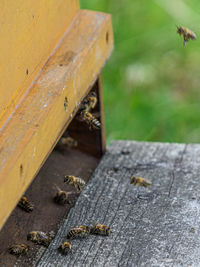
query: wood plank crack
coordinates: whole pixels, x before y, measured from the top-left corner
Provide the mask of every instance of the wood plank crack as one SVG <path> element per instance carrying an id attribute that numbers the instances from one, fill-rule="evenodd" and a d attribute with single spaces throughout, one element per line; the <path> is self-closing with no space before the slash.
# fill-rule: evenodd
<path id="1" fill-rule="evenodd" d="M 168 196 L 170 199 L 170 196 L 174 182 L 175 178 L 175 174 L 176 168 L 180 166 L 183 160 L 183 157 L 185 153 L 187 148 L 187 144 L 185 144 L 182 152 L 181 153 L 181 154 L 175 161 L 173 169 L 171 172 L 171 182 L 169 188 Z"/>

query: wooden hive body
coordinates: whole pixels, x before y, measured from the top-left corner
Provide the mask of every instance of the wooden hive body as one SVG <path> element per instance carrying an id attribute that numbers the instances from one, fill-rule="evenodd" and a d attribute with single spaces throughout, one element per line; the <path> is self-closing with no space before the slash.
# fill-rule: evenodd
<path id="1" fill-rule="evenodd" d="M 17 1 L 1 2 L 1 29 L 0 33 L 1 39 L 1 55 L 0 66 L 2 77 L 0 85 L 1 96 L 0 111 L 0 203 L 1 207 L 0 216 L 0 228 L 3 226 L 11 212 L 38 172 L 78 110 L 82 100 L 96 82 L 107 59 L 112 51 L 113 41 L 111 15 L 79 9 L 79 1 L 75 0 L 46 1 L 31 1 Z M 101 154 L 106 146 L 103 140 L 104 128 L 94 139 L 89 138 L 93 147 L 93 154 Z M 101 91 L 98 95 L 101 99 Z M 101 105 L 100 112 L 103 110 Z"/>

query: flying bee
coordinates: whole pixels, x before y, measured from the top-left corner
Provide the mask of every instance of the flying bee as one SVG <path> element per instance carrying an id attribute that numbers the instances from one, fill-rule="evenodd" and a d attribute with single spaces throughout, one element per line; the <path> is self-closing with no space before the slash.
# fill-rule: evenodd
<path id="1" fill-rule="evenodd" d="M 82 178 L 73 176 L 71 175 L 66 175 L 64 179 L 64 182 L 68 184 L 73 185 L 78 192 L 81 192 L 85 186 L 86 183 L 85 182 Z"/>
<path id="2" fill-rule="evenodd" d="M 45 233 L 40 231 L 34 231 L 30 232 L 27 236 L 27 240 L 29 240 L 40 245 L 42 245 L 46 247 L 48 247 L 52 239 L 52 238 Z"/>
<path id="3" fill-rule="evenodd" d="M 90 227 L 86 226 L 78 226 L 80 227 L 71 228 L 67 235 L 67 238 L 70 239 L 79 238 L 83 238 L 87 236 L 88 236 L 88 235 L 90 232 Z"/>
<path id="4" fill-rule="evenodd" d="M 97 118 L 89 112 L 87 111 L 81 111 L 78 118 L 79 118 L 80 121 L 84 121 L 87 125 L 88 124 L 90 130 L 95 130 L 95 129 L 97 130 L 101 128 L 101 124 Z"/>
<path id="5" fill-rule="evenodd" d="M 24 195 L 22 198 L 21 196 L 20 202 L 19 200 L 18 206 L 22 209 L 27 212 L 32 212 L 34 208 L 34 205 L 28 201 L 28 200 Z"/>
<path id="6" fill-rule="evenodd" d="M 150 187 L 152 185 L 151 181 L 148 180 L 148 179 L 136 176 L 133 176 L 130 181 L 130 184 L 132 184 L 136 186 Z"/>
<path id="7" fill-rule="evenodd" d="M 69 196 L 68 193 L 64 191 L 62 191 L 59 187 L 55 185 L 55 186 L 57 190 L 56 196 L 54 197 L 54 201 L 59 204 L 63 205 L 66 204 L 70 204 L 69 199 L 68 200 Z"/>
<path id="8" fill-rule="evenodd" d="M 93 234 L 105 236 L 109 236 L 111 231 L 110 227 L 107 226 L 102 224 L 97 223 L 92 227 L 90 229 L 90 233 Z"/>
<path id="9" fill-rule="evenodd" d="M 23 254 L 26 254 L 28 250 L 28 246 L 24 244 L 16 244 L 9 248 L 9 253 L 13 255 L 19 256 Z"/>
<path id="10" fill-rule="evenodd" d="M 184 43 L 183 43 L 185 47 L 186 42 L 190 40 L 190 39 L 192 40 L 196 40 L 197 38 L 195 33 L 188 29 L 184 27 L 180 26 L 178 27 L 177 28 L 177 33 L 181 35 L 181 37 L 182 35 L 184 39 Z"/>
<path id="11" fill-rule="evenodd" d="M 65 242 L 65 240 L 58 249 L 63 255 L 68 255 L 66 254 L 71 253 L 72 249 L 71 244 L 69 242 Z"/>

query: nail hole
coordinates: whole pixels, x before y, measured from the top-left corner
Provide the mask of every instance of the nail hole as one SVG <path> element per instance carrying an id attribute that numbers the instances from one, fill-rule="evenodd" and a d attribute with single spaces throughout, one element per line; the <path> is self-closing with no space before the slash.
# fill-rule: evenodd
<path id="1" fill-rule="evenodd" d="M 109 40 L 109 32 L 107 32 L 106 35 L 106 41 L 108 44 Z"/>
<path id="2" fill-rule="evenodd" d="M 27 76 L 29 72 L 27 68 L 26 72 Z"/>
<path id="3" fill-rule="evenodd" d="M 23 174 L 23 165 L 21 163 L 20 168 L 20 178 Z"/>
<path id="4" fill-rule="evenodd" d="M 67 111 L 68 103 L 68 99 L 69 98 L 65 97 L 64 104 L 65 111 Z"/>
<path id="5" fill-rule="evenodd" d="M 63 66 L 62 62 L 61 64 L 60 62 L 59 66 Z"/>

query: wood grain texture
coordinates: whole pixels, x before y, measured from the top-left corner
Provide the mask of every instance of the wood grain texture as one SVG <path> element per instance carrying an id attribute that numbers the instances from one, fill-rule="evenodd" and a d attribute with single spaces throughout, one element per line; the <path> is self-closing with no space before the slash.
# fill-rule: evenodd
<path id="1" fill-rule="evenodd" d="M 80 196 L 75 206 L 61 226 L 54 240 L 44 254 L 37 267 L 58 266 L 141 266 L 159 267 L 186 266 L 199 266 L 200 258 L 199 252 L 200 248 L 200 199 L 199 195 L 200 189 L 199 177 L 200 167 L 200 145 L 194 145 L 159 143 L 152 143 L 125 141 L 115 141 L 108 149 L 100 164 L 97 168 L 93 176 Z M 66 237 L 67 233 L 71 227 L 82 225 L 89 225 L 95 222 L 99 222 L 110 226 L 112 232 L 109 237 L 91 236 L 85 239 L 72 241 L 73 254 L 66 256 L 58 255 L 57 248 Z M 144 177 L 152 181 L 152 188 L 135 187 L 129 183 L 132 175 Z"/>
<path id="2" fill-rule="evenodd" d="M 0 47 L 0 71 L 1 75 L 0 86 L 0 91 L 1 95 L 0 102 L 0 127 L 1 127 L 31 83 L 43 66 L 56 46 L 79 9 L 79 0 L 42 0 L 38 1 L 30 0 L 26 1 L 20 0 L 17 1 L 13 0 L 8 1 L 2 0 L 0 3 L 0 34 L 1 38 Z"/>
<path id="3" fill-rule="evenodd" d="M 0 130 L 0 204 L 1 208 L 0 217 L 0 228 L 4 224 L 10 213 L 15 206 L 19 199 L 41 167 L 58 140 L 77 111 L 82 100 L 95 82 L 101 70 L 112 50 L 113 45 L 111 16 L 103 13 L 81 10 L 77 14 L 63 37 L 62 41 L 56 51 L 50 58 L 37 79 L 9 118 L 9 119 Z M 106 37 L 108 32 L 110 35 L 108 44 Z"/>

